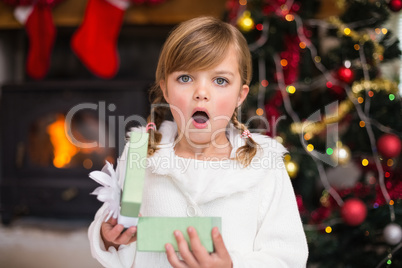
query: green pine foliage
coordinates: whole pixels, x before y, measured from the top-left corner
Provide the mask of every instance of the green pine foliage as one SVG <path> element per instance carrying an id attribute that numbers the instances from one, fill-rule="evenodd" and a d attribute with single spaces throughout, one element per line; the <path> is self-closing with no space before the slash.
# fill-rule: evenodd
<path id="1" fill-rule="evenodd" d="M 402 140 L 402 102 L 396 86 L 399 80 L 390 81 L 385 78 L 380 68 L 384 63 L 392 62 L 399 59 L 401 55 L 399 40 L 391 30 L 382 31 L 392 12 L 388 7 L 390 1 L 378 0 L 332 0 L 345 5 L 336 18 L 317 19 L 317 15 L 324 0 L 304 0 L 296 1 L 274 0 L 247 0 L 247 6 L 233 5 L 240 10 L 249 11 L 255 27 L 243 32 L 252 50 L 254 74 L 247 105 L 246 118 L 255 117 L 257 108 L 264 108 L 264 115 L 270 120 L 273 115 L 284 116 L 275 127 L 277 131 L 272 131 L 272 124 L 266 132 L 270 135 L 281 137 L 290 154 L 292 161 L 298 164 L 300 170 L 292 181 L 298 200 L 301 214 L 309 244 L 309 267 L 402 267 L 402 250 L 398 250 L 397 245 L 389 245 L 384 238 L 383 231 L 386 225 L 390 223 L 390 208 L 385 202 L 380 189 L 378 172 L 374 159 L 377 150 L 371 146 L 369 133 L 371 128 L 376 140 L 387 132 L 395 133 Z M 303 137 L 304 133 L 297 133 L 291 129 L 294 121 L 279 91 L 281 85 L 275 58 L 287 59 L 289 65 L 281 67 L 288 82 L 286 86 L 293 85 L 297 91 L 289 95 L 291 107 L 302 122 L 319 110 L 325 116 L 325 107 L 334 102 L 339 104 L 354 101 L 350 109 L 338 121 L 338 139 L 351 150 L 350 160 L 348 164 L 352 163 L 359 171 L 358 176 L 353 184 L 347 188 L 341 187 L 335 181 L 333 188 L 344 201 L 351 197 L 359 198 L 367 206 L 367 216 L 363 223 L 357 226 L 351 226 L 342 221 L 341 208 L 323 187 L 317 167 L 317 162 L 305 148 L 306 142 Z M 392 159 L 392 165 L 380 154 L 380 161 L 384 171 L 390 173 L 385 178 L 391 198 L 394 202 L 395 222 L 402 227 L 402 159 L 400 155 Z M 324 130 L 312 136 L 307 143 L 314 145 L 314 150 L 325 153 L 327 149 L 327 127 Z M 337 71 L 347 64 L 354 76 L 351 82 L 344 81 Z M 357 85 L 362 85 L 365 80 L 371 82 L 370 87 L 363 88 L 354 94 L 351 90 Z M 262 75 L 269 83 L 265 88 L 261 86 L 261 63 L 266 71 Z M 326 172 L 342 167 L 321 163 Z M 304 49 L 298 46 L 304 36 L 310 41 Z M 249 127 L 257 129 L 262 125 L 258 120 L 253 120 Z M 370 120 L 362 125 L 361 115 L 358 110 L 366 115 Z M 350 174 L 346 171 L 338 181 L 347 181 Z M 233 12 L 228 11 L 228 21 L 233 21 Z M 369 163 L 366 167 L 362 165 L 362 159 L 368 159 Z M 285 14 L 293 14 L 295 19 L 286 19 Z M 351 29 L 350 35 L 343 32 L 344 28 Z M 287 7 L 283 5 L 290 2 L 297 6 Z M 258 24 L 263 25 L 263 30 L 256 28 Z M 333 229 L 325 232 L 328 225 Z M 291 66 L 296 61 L 297 66 Z"/>

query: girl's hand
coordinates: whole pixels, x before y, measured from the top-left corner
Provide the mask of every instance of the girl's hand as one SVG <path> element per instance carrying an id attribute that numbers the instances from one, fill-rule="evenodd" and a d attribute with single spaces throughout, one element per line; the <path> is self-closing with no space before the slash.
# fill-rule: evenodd
<path id="1" fill-rule="evenodd" d="M 117 249 L 122 244 L 126 245 L 131 243 L 137 240 L 137 236 L 136 235 L 137 231 L 137 227 L 133 226 L 129 228 L 123 232 L 124 226 L 120 224 L 117 224 L 117 219 L 112 217 L 106 222 L 103 222 L 101 226 L 101 236 L 104 243 L 106 249 L 108 249 L 111 245 Z"/>
<path id="2" fill-rule="evenodd" d="M 180 231 L 175 231 L 174 234 L 177 241 L 179 251 L 183 259 L 180 261 L 171 244 L 166 244 L 166 251 L 168 260 L 171 265 L 176 268 L 196 268 L 207 267 L 232 268 L 232 262 L 229 254 L 224 244 L 223 239 L 217 227 L 212 228 L 212 237 L 215 250 L 213 253 L 209 254 L 206 249 L 202 245 L 194 227 L 189 227 L 187 231 L 189 235 L 192 251 L 190 251 L 187 242 Z"/>

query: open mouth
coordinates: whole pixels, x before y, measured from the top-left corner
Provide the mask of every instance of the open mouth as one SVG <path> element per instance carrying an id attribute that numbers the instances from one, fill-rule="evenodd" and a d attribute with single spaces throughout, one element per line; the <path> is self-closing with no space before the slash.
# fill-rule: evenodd
<path id="1" fill-rule="evenodd" d="M 209 117 L 207 113 L 202 111 L 196 111 L 192 116 L 193 119 L 196 123 L 201 124 L 205 124 L 209 119 Z"/>

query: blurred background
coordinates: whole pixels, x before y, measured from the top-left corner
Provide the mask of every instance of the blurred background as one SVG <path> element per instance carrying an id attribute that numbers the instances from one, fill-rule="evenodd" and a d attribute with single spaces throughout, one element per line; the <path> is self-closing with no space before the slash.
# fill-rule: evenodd
<path id="1" fill-rule="evenodd" d="M 171 0 L 37 0 L 0 0 L 0 214 L 0 267 L 101 267 L 90 255 L 86 230 L 100 204 L 91 193 L 98 185 L 87 177 L 90 171 L 101 169 L 106 160 L 113 163 L 122 150 L 126 129 L 144 123 L 149 110 L 148 91 L 153 82 L 159 51 L 167 35 L 177 23 L 197 16 L 206 15 L 217 17 L 238 27 L 248 41 L 253 58 L 253 78 L 249 97 L 240 118 L 250 129 L 272 136 L 288 148 L 285 163 L 294 187 L 310 250 L 308 267 L 402 267 L 402 207 L 402 186 L 401 147 L 402 129 L 400 49 L 402 0 L 207 0 L 201 1 Z"/>

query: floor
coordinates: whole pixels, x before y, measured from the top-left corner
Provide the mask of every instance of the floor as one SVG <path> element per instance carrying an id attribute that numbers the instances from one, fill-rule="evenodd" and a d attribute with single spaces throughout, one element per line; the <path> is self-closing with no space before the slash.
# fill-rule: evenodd
<path id="1" fill-rule="evenodd" d="M 4 226 L 0 224 L 0 267 L 15 268 L 44 268 L 48 267 L 61 268 L 89 268 L 102 267 L 97 261 L 92 258 L 87 237 L 87 229 L 90 222 L 78 221 L 69 221 L 53 220 L 33 218 L 27 218 L 13 221 L 9 226 Z"/>

